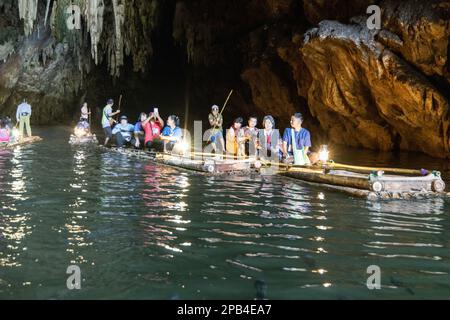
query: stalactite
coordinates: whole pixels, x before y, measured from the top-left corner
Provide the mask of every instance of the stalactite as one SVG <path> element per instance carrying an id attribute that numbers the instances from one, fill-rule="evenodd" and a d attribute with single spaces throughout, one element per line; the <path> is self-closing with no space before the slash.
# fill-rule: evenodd
<path id="1" fill-rule="evenodd" d="M 67 43 L 70 47 L 70 54 L 77 59 L 80 65 L 88 65 L 89 54 L 97 66 L 106 58 L 108 70 L 112 76 L 119 77 L 126 56 L 132 56 L 134 71 L 144 72 L 148 61 L 154 52 L 151 41 L 152 33 L 158 23 L 158 18 L 160 14 L 160 7 L 164 0 L 60 0 L 54 1 L 46 0 L 45 17 L 41 16 L 45 26 L 49 23 L 53 37 L 59 42 Z M 26 34 L 31 34 L 36 18 L 38 0 L 20 0 L 20 17 L 25 21 Z M 67 10 L 72 5 L 79 7 L 81 11 L 81 30 L 68 28 L 67 23 L 71 17 Z M 87 68 L 80 67 L 80 72 L 89 72 Z M 86 50 L 88 42 L 90 46 L 90 52 Z"/>
<path id="2" fill-rule="evenodd" d="M 173 36 L 176 41 L 180 43 L 184 41 L 186 42 L 186 54 L 188 62 L 194 62 L 195 44 L 195 33 L 192 22 L 190 23 L 192 19 L 191 13 L 188 9 L 186 3 L 183 1 L 178 1 L 176 5 L 174 21 L 173 26 Z"/>
<path id="3" fill-rule="evenodd" d="M 47 0 L 45 15 L 44 22 L 44 27 L 46 27 L 49 13 L 50 12 L 51 0 Z"/>
<path id="4" fill-rule="evenodd" d="M 29 36 L 33 31 L 34 23 L 37 17 L 37 14 L 38 0 L 19 0 L 19 12 L 20 20 L 21 18 L 24 22 L 24 31 L 26 36 Z"/>
<path id="5" fill-rule="evenodd" d="M 120 68 L 123 64 L 124 60 L 124 47 L 123 30 L 123 26 L 125 18 L 125 1 L 121 0 L 113 0 L 114 20 L 114 47 L 110 55 L 110 60 L 109 66 L 111 75 L 116 76 L 120 76 Z"/>
<path id="6" fill-rule="evenodd" d="M 6 62 L 6 61 L 9 57 L 11 55 L 14 53 L 14 47 L 11 41 L 9 41 L 2 44 L 0 44 L 0 62 Z"/>
<path id="7" fill-rule="evenodd" d="M 98 47 L 103 30 L 104 10 L 105 5 L 103 0 L 88 0 L 85 10 L 85 14 L 88 32 L 89 32 L 91 41 L 91 51 L 92 57 L 97 65 L 99 61 L 99 56 Z"/>

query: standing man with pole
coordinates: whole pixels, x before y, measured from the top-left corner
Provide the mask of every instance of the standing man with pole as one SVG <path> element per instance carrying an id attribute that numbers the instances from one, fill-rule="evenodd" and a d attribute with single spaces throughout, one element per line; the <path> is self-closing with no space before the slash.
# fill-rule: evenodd
<path id="1" fill-rule="evenodd" d="M 112 106 L 113 108 L 114 103 L 113 99 L 109 99 L 106 106 L 105 106 L 103 110 L 102 121 L 102 125 L 105 135 L 105 139 L 104 146 L 108 146 L 107 145 L 109 141 L 112 137 L 112 129 L 111 127 L 116 121 L 112 118 L 116 115 L 120 114 L 120 109 L 115 112 L 112 111 Z"/>
<path id="2" fill-rule="evenodd" d="M 223 117 L 222 115 L 234 91 L 235 90 L 231 90 L 219 114 L 219 108 L 216 104 L 212 106 L 212 110 L 208 117 L 209 122 L 211 126 L 211 131 L 209 141 L 211 142 L 214 152 L 217 153 L 217 142 L 219 142 L 221 148 L 219 153 L 223 153 L 225 150 L 225 144 L 223 136 Z"/>
<path id="3" fill-rule="evenodd" d="M 24 127 L 25 125 L 28 137 L 31 137 L 32 135 L 30 124 L 30 119 L 32 111 L 31 110 L 31 105 L 27 103 L 28 102 L 24 99 L 22 103 L 18 106 L 16 114 L 16 119 L 19 124 L 20 139 L 23 139 L 24 135 Z"/>
<path id="4" fill-rule="evenodd" d="M 211 133 L 210 140 L 214 151 L 217 152 L 217 143 L 219 143 L 220 148 L 220 152 L 218 153 L 223 153 L 225 149 L 225 147 L 223 135 L 223 118 L 222 114 L 219 114 L 219 107 L 216 105 L 214 105 L 211 112 L 208 117 L 209 122 L 211 127 Z"/>

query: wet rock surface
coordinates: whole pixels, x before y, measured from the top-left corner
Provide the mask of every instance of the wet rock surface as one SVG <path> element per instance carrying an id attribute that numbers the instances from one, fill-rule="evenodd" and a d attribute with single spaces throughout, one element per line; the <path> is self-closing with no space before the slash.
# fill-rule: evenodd
<path id="1" fill-rule="evenodd" d="M 301 52 L 302 58 L 311 76 L 307 85 L 307 100 L 312 113 L 319 121 L 333 142 L 356 146 L 382 150 L 391 150 L 395 148 L 412 151 L 421 151 L 438 157 L 447 154 L 450 147 L 448 136 L 448 101 L 426 78 L 393 52 L 375 40 L 375 32 L 369 30 L 362 24 L 345 25 L 334 21 L 322 21 L 318 27 L 307 32 Z"/>
<path id="2" fill-rule="evenodd" d="M 324 20 L 337 20 L 343 22 L 345 22 L 352 17 L 366 12 L 367 7 L 372 4 L 377 3 L 377 1 L 369 0 L 357 0 L 353 1 L 341 0 L 303 0 L 303 9 L 308 20 L 313 24 L 317 24 Z"/>
<path id="3" fill-rule="evenodd" d="M 400 54 L 403 58 L 412 64 L 427 76 L 437 75 L 445 78 L 450 83 L 450 77 L 448 59 L 448 53 L 450 30 L 450 1 L 434 0 L 425 1 L 413 0 L 404 1 L 396 0 L 386 0 L 381 3 L 382 11 L 382 22 L 383 28 L 398 37 L 399 43 L 395 45 L 390 45 L 389 41 L 384 41 L 382 36 L 379 38 L 380 42 L 384 43 L 393 51 Z"/>

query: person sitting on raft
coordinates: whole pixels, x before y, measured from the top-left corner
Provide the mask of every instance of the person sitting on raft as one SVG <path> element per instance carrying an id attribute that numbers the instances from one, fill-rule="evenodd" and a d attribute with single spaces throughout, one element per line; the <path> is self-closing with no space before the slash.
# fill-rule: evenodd
<path id="1" fill-rule="evenodd" d="M 140 147 L 145 145 L 145 134 L 144 129 L 142 125 L 143 122 L 147 120 L 148 117 L 146 113 L 144 112 L 142 112 L 139 117 L 139 121 L 135 124 L 134 130 L 135 146 L 136 148 L 140 148 Z"/>
<path id="2" fill-rule="evenodd" d="M 213 105 L 212 110 L 208 117 L 209 122 L 211 127 L 211 136 L 209 139 L 212 145 L 214 152 L 217 152 L 217 143 L 218 141 L 220 147 L 219 151 L 222 153 L 225 149 L 225 144 L 223 136 L 223 117 L 219 112 L 219 108 L 217 105 Z"/>
<path id="3" fill-rule="evenodd" d="M 164 143 L 161 138 L 161 132 L 164 125 L 164 120 L 160 116 L 158 110 L 155 108 L 150 114 L 150 115 L 142 124 L 145 134 L 145 144 L 144 142 L 145 147 L 149 149 L 153 149 L 159 151 L 163 151 Z"/>
<path id="4" fill-rule="evenodd" d="M 12 124 L 12 120 L 10 116 L 6 116 L 4 119 L 4 120 L 6 127 L 10 129 L 10 131 L 12 131 L 14 127 L 13 122 Z"/>
<path id="5" fill-rule="evenodd" d="M 256 155 L 257 143 L 257 139 L 259 131 L 257 127 L 256 128 L 258 121 L 256 116 L 251 116 L 248 121 L 248 125 L 242 130 L 244 130 L 245 142 L 245 151 L 246 155 L 250 156 L 254 156 Z"/>
<path id="6" fill-rule="evenodd" d="M 6 121 L 3 119 L 1 119 L 0 124 L 0 144 L 6 144 L 10 143 L 11 136 L 11 132 L 7 125 Z"/>
<path id="7" fill-rule="evenodd" d="M 167 121 L 167 125 L 163 130 L 161 134 L 160 139 L 164 142 L 165 148 L 164 146 L 165 151 L 173 151 L 177 143 L 181 143 L 183 136 L 181 128 L 179 127 L 180 123 L 179 117 L 175 116 L 176 115 L 172 115 L 170 116 L 169 116 Z"/>
<path id="8" fill-rule="evenodd" d="M 116 125 L 112 131 L 112 134 L 116 136 L 116 141 L 117 147 L 121 148 L 127 145 L 131 145 L 134 146 L 136 142 L 133 135 L 134 131 L 134 125 L 128 123 L 128 118 L 124 115 L 120 117 L 120 123 Z"/>
<path id="9" fill-rule="evenodd" d="M 245 157 L 245 141 L 244 130 L 242 129 L 243 119 L 239 117 L 233 121 L 233 125 L 227 130 L 226 139 L 226 145 L 227 153 L 231 156 L 240 158 Z"/>
<path id="10" fill-rule="evenodd" d="M 17 128 L 16 130 L 13 124 L 10 116 L 6 116 L 3 120 L 4 120 L 4 124 L 7 129 L 9 129 L 10 135 L 9 143 L 14 143 L 18 142 L 20 138 L 19 131 Z"/>
<path id="11" fill-rule="evenodd" d="M 80 120 L 77 124 L 76 128 L 75 129 L 75 134 L 80 137 L 89 135 L 90 133 L 90 126 L 89 121 L 83 118 L 80 118 Z"/>
<path id="12" fill-rule="evenodd" d="M 258 141 L 257 146 L 258 152 L 261 158 L 268 159 L 272 158 L 278 160 L 281 153 L 281 143 L 280 134 L 278 130 L 276 130 L 276 124 L 273 116 L 269 115 L 264 117 L 263 122 L 264 129 L 260 129 L 258 136 Z"/>
<path id="13" fill-rule="evenodd" d="M 291 128 L 287 128 L 284 133 L 283 138 L 282 150 L 283 156 L 287 162 L 292 162 L 296 165 L 311 165 L 317 163 L 319 159 L 318 154 L 310 152 L 311 145 L 311 137 L 310 132 L 306 129 L 302 127 L 303 121 L 303 117 L 301 113 L 295 113 L 291 118 Z"/>

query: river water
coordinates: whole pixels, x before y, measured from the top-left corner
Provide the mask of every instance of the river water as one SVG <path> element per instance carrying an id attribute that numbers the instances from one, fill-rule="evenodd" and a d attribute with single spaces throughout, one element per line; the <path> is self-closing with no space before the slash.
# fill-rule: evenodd
<path id="1" fill-rule="evenodd" d="M 99 148 L 75 149 L 68 145 L 69 128 L 54 127 L 35 129 L 44 142 L 10 151 L 0 151 L 0 299 L 253 299 L 260 295 L 270 299 L 392 299 L 450 298 L 450 201 L 442 199 L 373 202 L 276 176 L 233 176 L 211 177 L 177 170 L 103 151 Z M 379 154 L 341 149 L 333 151 L 335 159 L 361 165 L 374 164 L 410 167 L 429 167 L 443 170 L 448 180 L 448 163 L 412 154 Z M 66 285 L 67 269 L 71 264 L 80 267 L 82 281 L 80 290 L 69 290 Z M 367 289 L 367 267 L 377 264 L 381 271 L 381 290 Z"/>

